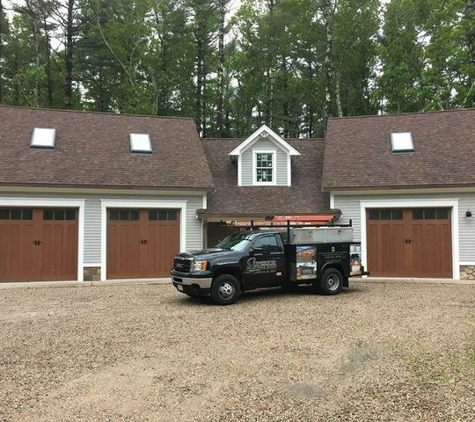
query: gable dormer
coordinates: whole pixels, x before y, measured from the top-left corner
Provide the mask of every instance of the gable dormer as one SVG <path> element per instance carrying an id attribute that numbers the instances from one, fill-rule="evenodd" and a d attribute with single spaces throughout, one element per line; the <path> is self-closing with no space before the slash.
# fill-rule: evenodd
<path id="1" fill-rule="evenodd" d="M 298 151 L 268 127 L 264 125 L 228 154 L 237 160 L 238 176 L 238 186 L 291 186 L 291 156 L 300 155 Z"/>

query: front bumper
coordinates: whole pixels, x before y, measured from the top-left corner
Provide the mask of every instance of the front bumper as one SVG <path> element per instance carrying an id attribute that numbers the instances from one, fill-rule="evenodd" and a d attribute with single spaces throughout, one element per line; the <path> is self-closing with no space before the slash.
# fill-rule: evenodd
<path id="1" fill-rule="evenodd" d="M 173 284 L 177 290 L 183 293 L 193 295 L 206 296 L 210 296 L 210 291 L 212 280 L 212 278 L 207 276 L 203 277 L 191 277 L 187 274 L 185 275 L 172 271 L 171 276 Z"/>

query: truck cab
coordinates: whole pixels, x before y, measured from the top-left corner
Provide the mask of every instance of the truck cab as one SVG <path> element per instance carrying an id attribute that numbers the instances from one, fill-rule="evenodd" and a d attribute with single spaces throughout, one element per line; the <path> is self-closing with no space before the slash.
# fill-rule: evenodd
<path id="1" fill-rule="evenodd" d="M 243 292 L 259 288 L 283 287 L 291 288 L 301 284 L 313 284 L 317 291 L 326 294 L 337 294 L 343 286 L 348 286 L 348 277 L 355 274 L 351 274 L 350 255 L 351 250 L 349 241 L 334 242 L 314 241 L 307 231 L 302 237 L 298 232 L 289 230 L 285 232 L 252 230 L 235 233 L 225 238 L 214 247 L 199 251 L 180 253 L 175 256 L 173 268 L 171 272 L 172 282 L 179 292 L 192 296 L 211 296 L 215 303 L 222 305 L 234 303 Z"/>

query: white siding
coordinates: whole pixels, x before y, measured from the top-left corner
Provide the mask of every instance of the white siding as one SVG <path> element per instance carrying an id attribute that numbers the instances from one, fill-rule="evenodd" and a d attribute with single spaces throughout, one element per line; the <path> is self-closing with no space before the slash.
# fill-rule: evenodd
<path id="1" fill-rule="evenodd" d="M 342 210 L 343 217 L 341 221 L 345 222 L 351 219 L 353 224 L 355 240 L 361 241 L 361 226 L 360 201 L 369 200 L 386 200 L 389 202 L 393 200 L 435 199 L 440 200 L 458 200 L 458 216 L 452 215 L 452 218 L 458 218 L 459 232 L 459 258 L 461 263 L 468 263 L 475 264 L 475 193 L 411 194 L 387 195 L 363 195 L 359 196 L 341 195 L 334 193 L 334 207 Z M 466 217 L 465 214 L 469 208 L 473 213 L 473 217 Z"/>
<path id="2" fill-rule="evenodd" d="M 242 177 L 242 186 L 253 186 L 253 156 L 255 150 L 276 151 L 276 181 L 278 186 L 287 186 L 288 180 L 288 157 L 287 153 L 271 140 L 266 138 L 260 138 L 247 149 L 243 152 L 241 157 L 242 163 L 241 167 Z"/>

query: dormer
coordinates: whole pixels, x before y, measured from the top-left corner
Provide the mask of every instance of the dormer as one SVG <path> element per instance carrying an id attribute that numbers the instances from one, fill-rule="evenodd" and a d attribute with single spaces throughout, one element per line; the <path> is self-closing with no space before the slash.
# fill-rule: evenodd
<path id="1" fill-rule="evenodd" d="M 267 126 L 265 124 L 232 151 L 229 154 L 231 158 L 237 160 L 238 176 L 238 186 L 291 186 L 291 156 L 299 156 L 299 152 Z"/>

